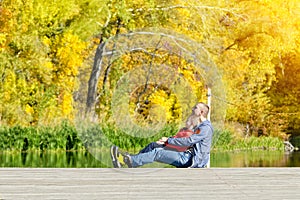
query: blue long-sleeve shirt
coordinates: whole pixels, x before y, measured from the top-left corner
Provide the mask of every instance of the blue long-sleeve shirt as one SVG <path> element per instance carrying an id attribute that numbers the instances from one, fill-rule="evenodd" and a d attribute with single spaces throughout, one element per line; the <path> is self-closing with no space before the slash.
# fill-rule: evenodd
<path id="1" fill-rule="evenodd" d="M 201 168 L 206 167 L 207 163 L 208 164 L 210 152 L 213 133 L 213 129 L 212 125 L 210 121 L 206 120 L 201 123 L 195 128 L 194 132 L 196 132 L 200 130 L 200 134 L 194 134 L 189 137 L 185 138 L 168 138 L 168 144 L 170 144 L 178 146 L 192 146 L 192 147 L 194 151 L 193 162 L 191 166 L 189 167 L 196 168 Z"/>

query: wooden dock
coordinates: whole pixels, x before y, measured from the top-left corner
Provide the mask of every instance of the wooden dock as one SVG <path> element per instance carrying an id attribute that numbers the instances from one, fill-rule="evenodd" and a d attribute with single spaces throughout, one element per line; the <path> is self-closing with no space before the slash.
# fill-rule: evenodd
<path id="1" fill-rule="evenodd" d="M 289 199 L 300 200 L 300 168 L 219 168 L 199 169 L 153 168 L 120 169 L 98 168 L 0 168 L 0 200 L 13 199 L 11 200 L 24 199 L 28 200 L 35 199 L 41 200 L 48 199 L 80 199 L 84 200 L 97 199 L 206 199 L 213 200 L 217 199 L 228 200 L 237 199 L 241 200 L 248 199 L 258 200 L 263 199 L 277 200 Z"/>

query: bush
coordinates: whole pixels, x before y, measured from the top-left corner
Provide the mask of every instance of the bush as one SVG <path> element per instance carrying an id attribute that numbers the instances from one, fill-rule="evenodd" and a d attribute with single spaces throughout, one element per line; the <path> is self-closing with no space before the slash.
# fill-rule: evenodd
<path id="1" fill-rule="evenodd" d="M 60 126 L 52 127 L 23 127 L 19 126 L 9 127 L 0 127 L 0 150 L 15 150 L 19 151 L 36 150 L 77 150 L 82 149 L 82 145 L 81 140 L 78 139 L 76 129 L 67 122 L 63 122 Z"/>
<path id="2" fill-rule="evenodd" d="M 240 151 L 247 150 L 278 150 L 283 151 L 284 149 L 284 144 L 283 142 L 280 138 L 276 137 L 268 136 L 255 137 L 255 136 L 240 138 L 235 138 L 231 132 L 227 130 L 223 130 L 225 131 L 215 131 L 216 136 L 214 138 L 213 149 L 217 151 L 232 151 L 236 150 Z"/>
<path id="3" fill-rule="evenodd" d="M 155 141 L 164 136 L 170 136 L 175 135 L 178 130 L 177 126 L 173 124 L 169 124 L 167 125 L 155 134 L 148 137 L 140 137 L 133 134 L 129 134 L 113 126 L 108 124 L 100 126 L 96 124 L 81 128 L 76 128 L 68 122 L 64 122 L 60 125 L 55 127 L 23 127 L 19 126 L 9 127 L 0 127 L 0 150 L 5 150 L 9 151 L 14 150 L 18 151 L 37 150 L 66 150 L 68 151 L 73 150 L 98 149 L 107 148 L 112 144 L 114 144 L 125 150 L 133 152 L 137 152 L 151 142 Z M 212 145 L 212 149 L 216 151 L 265 149 L 266 150 L 284 150 L 283 140 L 275 137 L 256 137 L 252 136 L 247 138 L 235 138 L 231 132 L 227 130 L 215 130 Z"/>

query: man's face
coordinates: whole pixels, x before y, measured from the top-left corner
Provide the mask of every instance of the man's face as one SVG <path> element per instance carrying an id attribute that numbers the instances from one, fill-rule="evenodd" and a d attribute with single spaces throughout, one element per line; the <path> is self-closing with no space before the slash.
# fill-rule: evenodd
<path id="1" fill-rule="evenodd" d="M 196 104 L 193 108 L 192 110 L 193 112 L 196 116 L 200 116 L 201 112 L 200 105 L 198 104 Z"/>

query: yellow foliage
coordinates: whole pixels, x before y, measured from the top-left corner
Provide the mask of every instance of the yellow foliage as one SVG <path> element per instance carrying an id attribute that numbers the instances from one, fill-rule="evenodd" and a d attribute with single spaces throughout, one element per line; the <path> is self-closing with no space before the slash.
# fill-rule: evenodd
<path id="1" fill-rule="evenodd" d="M 148 73 L 156 77 L 144 83 L 139 81 L 140 86 L 131 91 L 129 113 L 139 122 L 149 121 L 147 123 L 155 123 L 164 121 L 169 122 L 177 122 L 183 118 L 182 108 L 178 100 L 176 95 L 181 95 L 181 98 L 188 97 L 194 94 L 199 101 L 206 101 L 206 94 L 203 81 L 200 75 L 201 72 L 191 63 L 187 61 L 183 57 L 175 55 L 171 55 L 164 51 L 159 50 L 153 51 L 156 56 L 152 56 L 148 53 L 135 51 L 131 53 L 123 54 L 117 62 L 116 60 L 111 67 L 107 85 L 109 87 L 109 91 L 105 91 L 105 95 L 109 95 L 115 89 L 117 81 L 125 74 L 136 69 L 142 70 L 130 75 L 130 80 L 134 82 L 139 80 L 140 73 L 146 74 Z M 165 65 L 174 70 L 175 76 L 183 82 L 185 82 L 190 88 L 190 90 L 184 90 L 184 86 L 176 86 L 176 91 L 172 90 L 172 85 L 165 85 L 165 79 L 172 79 L 176 82 L 176 77 L 169 77 L 171 73 L 167 70 L 163 71 L 157 70 L 158 66 L 165 66 Z M 103 81 L 104 77 L 100 77 L 99 88 L 103 89 Z M 105 96 L 107 98 L 100 99 L 100 104 L 106 104 L 108 96 Z M 148 51 L 152 53 L 152 49 L 147 49 Z M 101 109 L 101 116 L 104 111 L 105 110 Z"/>
<path id="2" fill-rule="evenodd" d="M 30 105 L 26 104 L 25 108 L 25 112 L 28 114 L 32 115 L 34 112 L 34 110 Z"/>
<path id="3" fill-rule="evenodd" d="M 178 120 L 178 116 L 181 117 L 181 109 L 178 108 L 174 110 L 172 108 L 177 107 L 173 104 L 176 104 L 176 96 L 173 94 L 167 94 L 165 90 L 160 89 L 158 90 L 157 90 L 153 93 L 150 95 L 149 99 L 151 103 L 151 107 L 154 104 L 158 105 L 163 108 L 162 111 L 165 112 L 166 121 L 169 122 L 173 122 L 177 120 Z"/>
<path id="4" fill-rule="evenodd" d="M 62 94 L 62 102 L 61 106 L 63 114 L 63 116 L 65 116 L 72 119 L 75 116 L 72 116 L 73 106 L 73 98 L 72 94 L 65 92 L 66 93 Z"/>
<path id="5" fill-rule="evenodd" d="M 57 89 L 60 91 L 59 94 L 62 97 L 59 97 L 58 104 L 61 109 L 61 116 L 64 116 L 70 119 L 74 118 L 73 113 L 73 107 L 72 94 L 77 88 L 76 78 L 78 74 L 80 66 L 83 64 L 85 57 L 85 50 L 87 47 L 87 43 L 82 41 L 78 36 L 74 35 L 68 32 L 59 37 L 57 37 L 50 45 L 54 52 L 53 58 L 57 60 L 57 64 L 53 64 L 52 62 L 46 62 L 46 67 L 50 69 L 54 72 L 53 77 L 53 81 L 57 83 Z M 49 43 L 49 39 L 43 42 Z"/>
<path id="6" fill-rule="evenodd" d="M 43 43 L 47 46 L 49 47 L 51 44 L 51 39 L 45 36 L 42 38 Z"/>
<path id="7" fill-rule="evenodd" d="M 267 115 L 273 111 L 290 111 L 297 113 L 298 85 L 298 79 L 293 77 L 298 71 L 299 61 L 293 58 L 299 57 L 300 15 L 299 17 L 300 4 L 298 0 L 221 1 L 211 0 L 186 0 L 164 1 L 140 0 L 132 1 L 104 0 L 82 1 L 67 0 L 63 1 L 39 0 L 17 1 L 1 1 L 0 16 L 0 76 L 2 80 L 0 89 L 1 119 L 4 115 L 8 124 L 37 122 L 50 123 L 54 119 L 73 118 L 73 108 L 72 94 L 77 88 L 79 70 L 84 66 L 91 67 L 90 63 L 84 61 L 89 56 L 94 57 L 95 44 L 119 33 L 125 33 L 146 27 L 154 27 L 170 29 L 187 37 L 202 45 L 219 69 L 226 88 L 226 101 L 230 102 L 226 119 L 245 123 L 249 121 L 258 126 L 269 126 L 280 119 L 274 115 Z M 123 55 L 113 66 L 109 75 L 105 99 L 99 107 L 109 113 L 110 98 L 119 79 L 124 74 L 142 65 L 148 66 L 164 64 L 173 69 L 186 80 L 199 101 L 205 101 L 205 87 L 201 75 L 201 71 L 184 59 L 155 49 L 147 49 L 149 53 L 156 53 L 157 57 L 138 52 Z M 167 120 L 174 121 L 180 114 L 180 107 L 173 93 L 162 86 L 155 90 L 156 86 L 152 85 L 141 100 L 150 100 L 152 105 L 144 105 L 143 111 L 150 116 L 164 116 Z M 138 95 L 134 94 L 130 102 L 133 113 L 138 103 Z M 103 74 L 98 87 L 102 91 Z M 298 116 L 289 119 L 297 124 Z M 87 41 L 94 45 L 90 48 Z M 160 109 L 166 112 L 160 114 Z M 135 92 L 141 92 L 141 88 Z M 272 89 L 276 85 L 276 90 Z"/>
<path id="8" fill-rule="evenodd" d="M 3 33 L 0 33 L 0 52 L 4 50 L 5 49 L 5 45 L 7 41 L 6 36 L 7 38 L 7 34 Z"/>
<path id="9" fill-rule="evenodd" d="M 70 33 L 65 33 L 62 38 L 59 37 L 55 40 L 53 45 L 57 48 L 56 51 L 56 57 L 59 61 L 59 65 L 54 66 L 54 70 L 59 72 L 61 74 L 61 78 L 64 79 L 65 77 L 63 76 L 76 76 L 78 73 L 78 67 L 82 65 L 84 57 L 83 51 L 84 51 L 88 44 L 84 42 L 79 39 L 78 36 L 74 35 Z"/>

